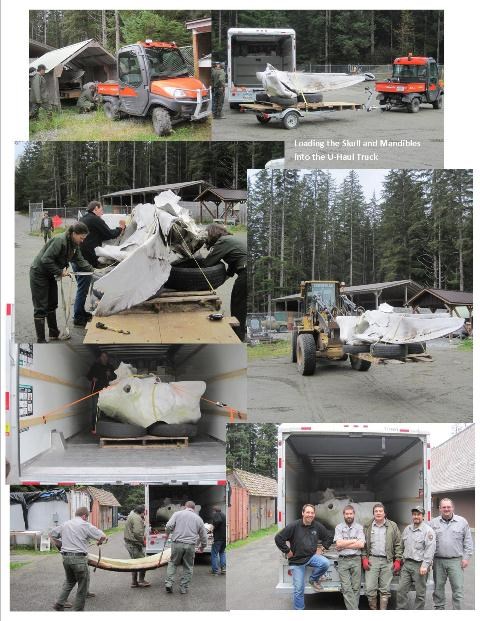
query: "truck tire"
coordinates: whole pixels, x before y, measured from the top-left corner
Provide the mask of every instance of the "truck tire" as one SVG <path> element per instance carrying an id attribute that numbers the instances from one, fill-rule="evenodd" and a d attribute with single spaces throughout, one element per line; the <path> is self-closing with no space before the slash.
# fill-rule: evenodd
<path id="1" fill-rule="evenodd" d="M 316 366 L 316 347 L 315 340 L 312 334 L 305 333 L 298 335 L 297 343 L 297 369 L 301 375 L 307 376 L 314 374 Z"/>
<path id="2" fill-rule="evenodd" d="M 323 102 L 324 98 L 322 93 L 305 93 L 303 95 L 301 94 L 300 93 L 297 97 L 297 101 L 301 103 L 302 102 L 306 101 L 308 103 L 316 103 Z"/>
<path id="3" fill-rule="evenodd" d="M 108 101 L 104 103 L 104 111 L 106 116 L 109 120 L 114 121 L 118 120 L 121 118 L 121 114 L 118 109 L 118 107 L 111 102 L 109 101 Z"/>
<path id="4" fill-rule="evenodd" d="M 266 124 L 270 122 L 271 118 L 269 117 L 264 117 L 263 115 L 257 114 L 256 117 L 257 121 L 261 124 Z"/>
<path id="5" fill-rule="evenodd" d="M 420 354 L 425 352 L 426 350 L 426 343 L 424 342 L 422 343 L 414 343 L 407 345 L 407 353 L 410 354 Z"/>
<path id="6" fill-rule="evenodd" d="M 146 434 L 146 430 L 142 426 L 117 421 L 111 418 L 102 416 L 96 423 L 96 435 L 101 437 L 114 438 L 132 438 L 144 436 Z"/>
<path id="7" fill-rule="evenodd" d="M 443 109 L 443 94 L 440 94 L 435 102 L 433 102 L 433 109 L 437 110 L 442 109 Z"/>
<path id="8" fill-rule="evenodd" d="M 364 343 L 366 344 L 353 345 L 345 344 L 343 347 L 344 351 L 349 354 L 368 353 L 370 352 L 370 344 Z"/>
<path id="9" fill-rule="evenodd" d="M 409 113 L 418 113 L 420 109 L 420 100 L 418 97 L 414 97 L 407 105 L 407 109 Z"/>
<path id="10" fill-rule="evenodd" d="M 270 102 L 279 105 L 283 107 L 290 107 L 295 106 L 297 102 L 296 98 L 292 98 L 277 96 L 271 96 L 270 98 Z"/>
<path id="11" fill-rule="evenodd" d="M 282 122 L 284 129 L 291 130 L 291 129 L 295 129 L 298 127 L 299 123 L 299 116 L 296 112 L 292 111 L 290 111 L 282 118 Z"/>
<path id="12" fill-rule="evenodd" d="M 359 371 L 365 372 L 369 370 L 371 365 L 371 362 L 354 356 L 350 356 L 350 361 L 352 369 Z"/>
<path id="13" fill-rule="evenodd" d="M 195 260 L 191 259 L 181 259 L 172 263 L 170 275 L 165 285 L 166 288 L 174 289 L 178 291 L 205 291 L 210 289 L 209 282 L 215 290 L 226 281 L 226 270 L 223 263 L 207 267 L 204 266 L 204 260 L 199 258 Z M 196 263 L 198 263 L 202 269 L 200 270 Z"/>
<path id="14" fill-rule="evenodd" d="M 291 343 L 291 362 L 296 363 L 297 361 L 297 346 L 298 332 L 295 328 L 292 332 Z"/>
<path id="15" fill-rule="evenodd" d="M 400 358 L 404 358 L 407 354 L 407 345 L 392 344 L 380 343 L 376 343 L 370 347 L 370 352 L 373 356 L 383 358 L 389 358 L 393 359 Z"/>
<path id="16" fill-rule="evenodd" d="M 270 96 L 265 92 L 257 92 L 255 96 L 255 101 L 261 103 L 270 102 Z"/>
<path id="17" fill-rule="evenodd" d="M 168 111 L 159 107 L 155 107 L 152 112 L 152 122 L 155 133 L 159 136 L 166 136 L 171 134 L 172 130 L 171 119 Z"/>
<path id="18" fill-rule="evenodd" d="M 185 437 L 194 438 L 197 434 L 197 424 L 193 423 L 173 424 L 169 424 L 162 422 L 156 422 L 148 427 L 147 430 L 150 435 L 161 437 Z"/>
<path id="19" fill-rule="evenodd" d="M 229 105 L 230 109 L 235 110 L 239 110 L 240 108 L 240 104 L 238 103 L 230 103 Z"/>

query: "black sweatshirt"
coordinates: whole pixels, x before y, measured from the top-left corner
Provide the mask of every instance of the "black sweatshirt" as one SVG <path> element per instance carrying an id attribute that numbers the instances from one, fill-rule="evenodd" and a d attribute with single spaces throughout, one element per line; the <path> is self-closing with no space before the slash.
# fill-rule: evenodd
<path id="1" fill-rule="evenodd" d="M 328 549 L 333 542 L 333 533 L 325 528 L 320 522 L 314 520 L 311 525 L 305 525 L 302 518 L 289 524 L 278 533 L 275 537 L 275 542 L 278 548 L 286 555 L 291 549 L 294 555 L 289 560 L 289 565 L 301 565 L 307 562 L 316 552 L 317 547 L 320 545 Z M 286 544 L 288 540 L 289 546 Z"/>

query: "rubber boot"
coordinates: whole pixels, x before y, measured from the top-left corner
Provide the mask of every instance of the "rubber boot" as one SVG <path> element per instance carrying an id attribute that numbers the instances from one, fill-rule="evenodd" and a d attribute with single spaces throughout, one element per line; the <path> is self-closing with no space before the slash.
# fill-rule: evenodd
<path id="1" fill-rule="evenodd" d="M 49 331 L 49 340 L 55 340 L 59 338 L 60 332 L 57 325 L 56 315 L 56 311 L 52 311 L 47 314 L 47 323 Z"/>
<path id="2" fill-rule="evenodd" d="M 368 598 L 369 608 L 372 610 L 377 610 L 377 596 Z"/>
<path id="3" fill-rule="evenodd" d="M 146 570 L 142 570 L 138 572 L 138 586 L 141 587 L 146 587 L 150 586 L 150 583 L 147 581 L 145 579 Z"/>
<path id="4" fill-rule="evenodd" d="M 131 572 L 132 576 L 132 580 L 131 587 L 134 588 L 138 587 L 137 571 L 133 571 Z"/>
<path id="5" fill-rule="evenodd" d="M 380 598 L 380 602 L 379 609 L 382 610 L 387 610 L 389 601 L 389 596 L 387 595 L 381 595 Z"/>
<path id="6" fill-rule="evenodd" d="M 46 343 L 45 330 L 45 319 L 43 318 L 34 318 L 35 328 L 37 339 L 37 343 Z"/>

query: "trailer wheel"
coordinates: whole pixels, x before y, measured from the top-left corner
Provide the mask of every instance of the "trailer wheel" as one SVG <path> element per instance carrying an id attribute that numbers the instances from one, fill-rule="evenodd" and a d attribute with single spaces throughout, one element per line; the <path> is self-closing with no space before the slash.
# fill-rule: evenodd
<path id="1" fill-rule="evenodd" d="M 297 369 L 303 376 L 313 375 L 316 367 L 316 346 L 314 337 L 310 334 L 299 334 L 297 341 Z"/>
<path id="2" fill-rule="evenodd" d="M 261 124 L 267 124 L 272 119 L 269 117 L 264 117 L 263 115 L 257 114 L 256 117 L 257 121 Z"/>
<path id="3" fill-rule="evenodd" d="M 435 102 L 433 102 L 433 109 L 437 110 L 442 109 L 443 109 L 443 94 L 440 94 Z"/>
<path id="4" fill-rule="evenodd" d="M 420 109 L 420 99 L 416 97 L 411 101 L 411 102 L 407 104 L 407 109 L 409 113 L 418 113 Z"/>
<path id="5" fill-rule="evenodd" d="M 181 259 L 172 263 L 171 270 L 169 277 L 165 284 L 166 288 L 174 289 L 180 291 L 205 291 L 209 289 L 209 281 L 214 289 L 222 285 L 226 279 L 226 271 L 223 263 L 207 267 L 204 266 L 204 259 L 199 258 L 195 260 L 191 259 Z M 201 268 L 197 267 L 197 263 Z"/>
<path id="6" fill-rule="evenodd" d="M 155 133 L 159 136 L 163 136 L 170 135 L 172 131 L 171 119 L 169 113 L 164 108 L 156 107 L 152 112 L 152 120 L 153 126 Z"/>
<path id="7" fill-rule="evenodd" d="M 371 362 L 354 356 L 350 356 L 350 361 L 352 369 L 365 372 L 369 370 L 371 365 Z"/>
<path id="8" fill-rule="evenodd" d="M 174 424 L 169 424 L 162 422 L 156 422 L 149 426 L 147 430 L 149 434 L 159 437 L 187 437 L 192 438 L 197 435 L 197 424 L 192 423 Z"/>
<path id="9" fill-rule="evenodd" d="M 296 363 L 297 361 L 297 348 L 298 332 L 295 328 L 292 332 L 291 343 L 291 362 Z"/>
<path id="10" fill-rule="evenodd" d="M 370 347 L 370 353 L 376 357 L 397 359 L 400 358 L 404 358 L 407 354 L 407 345 L 394 344 L 380 343 L 376 343 Z"/>
<path id="11" fill-rule="evenodd" d="M 120 422 L 111 418 L 102 416 L 96 423 L 96 435 L 101 437 L 120 438 L 131 438 L 144 436 L 146 432 L 144 428 L 138 425 Z"/>
<path id="12" fill-rule="evenodd" d="M 106 116 L 109 120 L 114 121 L 118 120 L 122 117 L 119 111 L 117 106 L 115 106 L 112 102 L 108 101 L 104 103 L 104 111 Z"/>
<path id="13" fill-rule="evenodd" d="M 282 123 L 284 128 L 288 130 L 294 129 L 298 127 L 299 123 L 299 116 L 296 112 L 290 111 L 282 118 Z"/>

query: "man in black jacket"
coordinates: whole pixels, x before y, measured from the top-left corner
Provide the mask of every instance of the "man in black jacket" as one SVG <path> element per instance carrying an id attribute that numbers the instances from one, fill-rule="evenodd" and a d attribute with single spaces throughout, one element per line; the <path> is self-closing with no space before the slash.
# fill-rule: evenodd
<path id="1" fill-rule="evenodd" d="M 121 219 L 117 228 L 110 229 L 102 217 L 104 212 L 102 204 L 97 201 L 91 201 L 88 205 L 86 215 L 82 217 L 80 221 L 87 225 L 89 233 L 82 245 L 82 254 L 92 266 L 98 267 L 98 258 L 95 253 L 95 248 L 102 245 L 104 241 L 117 238 L 125 229 L 125 222 Z M 92 316 L 85 311 L 85 303 L 91 279 L 89 276 L 77 276 L 77 291 L 74 306 L 74 325 L 85 327 L 86 323 Z M 72 262 L 73 271 L 80 271 L 77 265 Z"/>
<path id="2" fill-rule="evenodd" d="M 226 573 L 226 556 L 225 552 L 226 546 L 226 517 L 219 506 L 215 506 L 213 509 L 212 525 L 213 523 L 213 543 L 211 553 L 211 573 L 214 575 L 218 575 Z"/>
<path id="3" fill-rule="evenodd" d="M 313 505 L 307 504 L 302 507 L 302 518 L 289 524 L 275 536 L 275 542 L 278 548 L 286 555 L 293 578 L 293 599 L 294 609 L 302 611 L 305 607 L 304 599 L 305 579 L 305 571 L 307 566 L 314 567 L 309 581 L 314 590 L 321 591 L 320 578 L 326 573 L 330 564 L 328 559 L 321 554 L 333 543 L 333 533 L 328 530 L 319 522 L 315 518 L 315 510 Z"/>

